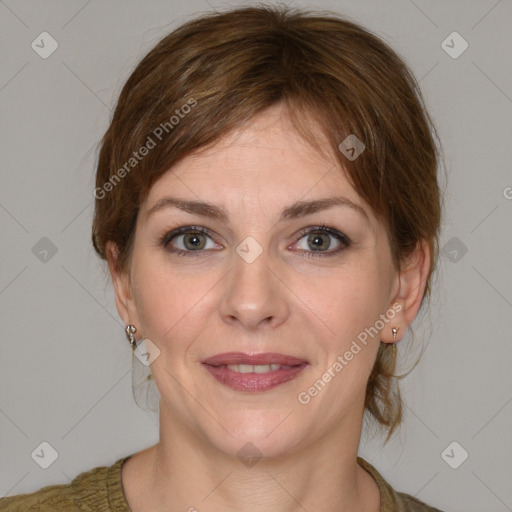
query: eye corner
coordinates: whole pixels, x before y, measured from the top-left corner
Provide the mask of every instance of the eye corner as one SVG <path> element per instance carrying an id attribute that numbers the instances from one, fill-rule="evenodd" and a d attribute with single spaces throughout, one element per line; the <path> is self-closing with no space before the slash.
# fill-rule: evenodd
<path id="1" fill-rule="evenodd" d="M 287 247 L 293 251 L 308 257 L 328 257 L 337 255 L 350 247 L 352 243 L 351 239 L 345 234 L 334 228 L 329 227 L 324 224 L 320 226 L 310 226 L 301 230 L 296 236 L 296 240 L 292 244 Z M 338 243 L 338 247 L 333 250 L 324 250 L 293 249 L 304 237 L 314 234 L 327 235 L 336 239 Z"/>
<path id="2" fill-rule="evenodd" d="M 210 230 L 206 227 L 193 225 L 184 225 L 171 229 L 167 229 L 158 239 L 158 245 L 162 247 L 165 252 L 175 255 L 182 256 L 190 256 L 197 257 L 209 252 L 223 250 L 223 245 L 218 243 Z M 172 245 L 173 240 L 186 235 L 195 235 L 205 236 L 208 240 L 204 243 L 206 247 L 209 242 L 215 246 L 206 248 L 205 247 L 190 249 L 186 247 L 182 248 L 176 247 Z"/>

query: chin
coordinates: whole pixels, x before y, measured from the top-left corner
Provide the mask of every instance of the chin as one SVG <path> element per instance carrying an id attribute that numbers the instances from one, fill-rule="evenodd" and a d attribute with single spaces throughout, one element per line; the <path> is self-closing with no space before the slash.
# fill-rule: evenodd
<path id="1" fill-rule="evenodd" d="M 229 433 L 220 428 L 213 428 L 212 424 L 205 425 L 206 429 L 202 432 L 216 448 L 228 455 L 238 457 L 241 461 L 264 458 L 277 458 L 290 453 L 300 445 L 305 436 L 304 425 L 298 431 L 296 423 L 297 419 L 292 413 L 287 417 L 290 411 L 282 411 L 252 410 L 242 411 L 238 410 L 235 414 L 223 415 L 223 425 Z"/>

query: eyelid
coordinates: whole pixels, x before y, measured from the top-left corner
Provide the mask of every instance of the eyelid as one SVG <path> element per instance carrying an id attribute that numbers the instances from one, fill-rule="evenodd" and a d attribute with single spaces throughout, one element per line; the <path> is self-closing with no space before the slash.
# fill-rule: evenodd
<path id="1" fill-rule="evenodd" d="M 171 247 L 171 241 L 180 236 L 187 234 L 196 233 L 205 235 L 216 245 L 220 245 L 214 239 L 210 230 L 202 226 L 184 225 L 165 232 L 163 236 L 159 238 L 158 245 L 162 246 L 167 252 L 180 256 L 190 256 L 195 257 L 203 255 L 207 252 L 218 249 L 200 249 L 195 251 L 191 250 L 186 250 L 174 247 Z"/>
<path id="2" fill-rule="evenodd" d="M 195 232 L 205 235 L 209 237 L 213 240 L 212 233 L 208 228 L 200 226 L 189 225 L 185 225 L 170 230 L 165 232 L 165 234 L 160 238 L 160 242 L 166 246 L 170 241 L 178 236 L 183 234 L 187 234 Z"/>
<path id="3" fill-rule="evenodd" d="M 351 239 L 348 236 L 334 228 L 329 227 L 324 224 L 318 226 L 310 226 L 303 229 L 298 232 L 299 239 L 306 235 L 313 233 L 323 233 L 331 235 L 339 239 L 343 243 L 348 246 L 352 243 Z"/>
<path id="4" fill-rule="evenodd" d="M 317 233 L 326 234 L 335 238 L 336 238 L 340 245 L 337 248 L 325 251 L 318 251 L 299 249 L 295 249 L 295 252 L 306 255 L 308 257 L 328 257 L 337 255 L 351 246 L 352 242 L 348 236 L 336 229 L 328 227 L 324 225 L 318 226 L 310 226 L 301 230 L 298 234 L 297 240 L 290 247 L 295 245 L 303 238 L 308 235 Z"/>

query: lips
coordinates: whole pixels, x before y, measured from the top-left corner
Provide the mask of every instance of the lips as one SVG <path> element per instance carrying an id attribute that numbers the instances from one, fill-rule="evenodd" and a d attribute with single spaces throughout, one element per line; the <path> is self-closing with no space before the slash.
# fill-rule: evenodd
<path id="1" fill-rule="evenodd" d="M 250 392 L 266 391 L 293 379 L 308 366 L 308 361 L 287 355 L 275 353 L 266 353 L 251 355 L 239 352 L 222 353 L 206 359 L 202 363 L 205 367 L 217 381 L 235 390 Z"/>
<path id="2" fill-rule="evenodd" d="M 226 365 L 263 365 L 278 364 L 281 366 L 295 366 L 307 363 L 307 361 L 296 357 L 277 353 L 264 353 L 252 355 L 239 352 L 231 352 L 227 353 L 219 354 L 204 360 L 203 364 L 211 365 L 216 367 Z"/>

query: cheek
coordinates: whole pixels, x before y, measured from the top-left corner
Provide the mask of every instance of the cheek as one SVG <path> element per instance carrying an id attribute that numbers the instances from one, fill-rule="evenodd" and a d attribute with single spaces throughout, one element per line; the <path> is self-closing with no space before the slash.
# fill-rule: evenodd
<path id="1" fill-rule="evenodd" d="M 378 268 L 378 263 L 370 261 L 363 265 L 353 265 L 349 267 L 343 268 L 326 283 L 322 290 L 318 289 L 314 292 L 314 298 L 310 295 L 311 300 L 315 304 L 315 308 L 335 338 L 345 343 L 356 337 L 364 329 L 374 325 L 379 316 L 384 313 L 387 306 L 387 290 L 385 278 Z"/>
<path id="2" fill-rule="evenodd" d="M 134 284 L 137 312 L 144 336 L 154 341 L 160 346 L 169 346 L 169 342 L 176 339 L 185 340 L 196 336 L 207 316 L 205 310 L 208 304 L 208 291 L 213 287 L 216 280 L 204 274 L 200 275 L 196 274 L 185 275 L 174 270 L 170 263 L 154 258 L 150 261 L 140 258 L 134 273 Z"/>
<path id="3" fill-rule="evenodd" d="M 326 419 L 336 420 L 351 407 L 359 407 L 363 400 L 369 376 L 372 370 L 380 344 L 380 322 L 376 325 L 387 306 L 386 278 L 380 273 L 378 262 L 366 260 L 367 262 L 341 269 L 325 288 L 325 293 L 315 293 L 317 310 L 324 323 L 329 327 L 323 340 L 326 358 L 323 365 L 314 372 L 310 384 L 312 394 L 317 393 L 316 388 L 321 389 L 315 403 Z M 328 382 L 325 386 L 317 381 Z"/>

